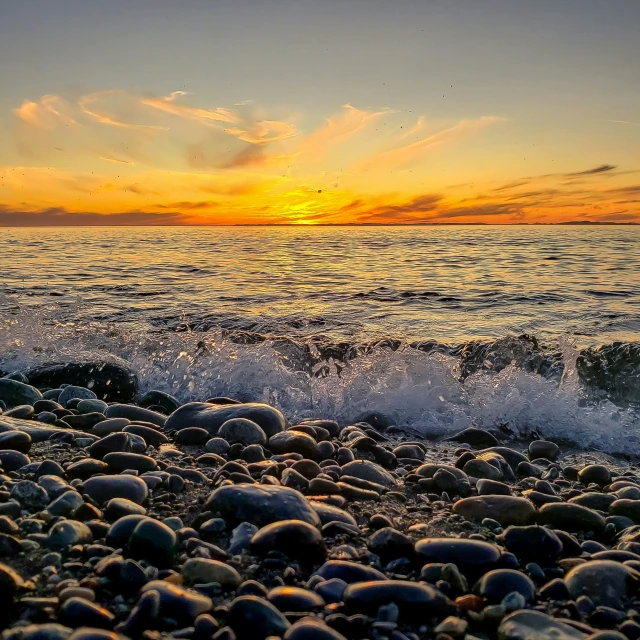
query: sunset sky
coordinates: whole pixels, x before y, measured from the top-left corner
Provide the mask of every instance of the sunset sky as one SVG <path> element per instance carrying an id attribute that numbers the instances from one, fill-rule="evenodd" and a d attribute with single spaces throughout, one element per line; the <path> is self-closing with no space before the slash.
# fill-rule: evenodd
<path id="1" fill-rule="evenodd" d="M 640 0 L 184 0 L 0 0 L 0 225 L 133 224 L 544 222 L 579 221 L 640 222 Z"/>

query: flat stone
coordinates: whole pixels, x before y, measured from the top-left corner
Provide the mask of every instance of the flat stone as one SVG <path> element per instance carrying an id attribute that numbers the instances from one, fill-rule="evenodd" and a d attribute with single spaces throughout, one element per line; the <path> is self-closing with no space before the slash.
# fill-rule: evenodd
<path id="1" fill-rule="evenodd" d="M 531 460 L 542 459 L 546 459 L 550 461 L 556 461 L 559 455 L 560 449 L 555 443 L 543 440 L 537 440 L 530 443 L 528 451 L 529 451 L 529 456 Z"/>
<path id="2" fill-rule="evenodd" d="M 84 523 L 73 520 L 62 520 L 53 525 L 48 534 L 47 541 L 48 546 L 58 549 L 64 548 L 78 544 L 90 544 L 93 540 L 93 536 L 90 529 Z"/>
<path id="3" fill-rule="evenodd" d="M 237 418 L 228 420 L 222 424 L 218 432 L 218 437 L 222 438 L 230 444 L 240 443 L 246 446 L 256 444 L 261 445 L 265 445 L 267 441 L 267 436 L 261 427 L 254 421 L 243 418 Z"/>
<path id="4" fill-rule="evenodd" d="M 586 640 L 587 634 L 582 632 L 575 628 L 538 611 L 526 610 L 521 610 L 504 617 L 498 629 L 498 640 L 548 640 L 552 638 L 556 640 Z"/>
<path id="5" fill-rule="evenodd" d="M 387 580 L 386 576 L 375 568 L 353 562 L 340 560 L 329 560 L 318 569 L 314 575 L 318 575 L 326 580 L 339 579 L 348 584 L 366 582 L 380 580 Z"/>
<path id="6" fill-rule="evenodd" d="M 491 496 L 481 496 L 465 498 L 455 503 L 453 507 L 453 512 L 464 517 L 469 520 L 478 521 L 488 518 L 495 520 L 503 525 L 526 525 L 531 523 L 534 519 L 536 511 L 531 502 L 524 498 L 496 495 Z"/>
<path id="7" fill-rule="evenodd" d="M 270 636 L 282 637 L 291 625 L 286 618 L 272 603 L 255 596 L 242 596 L 234 599 L 230 606 L 227 621 L 235 633 L 236 637 L 248 640 L 264 640 Z"/>
<path id="8" fill-rule="evenodd" d="M 0 433 L 0 450 L 14 450 L 22 453 L 27 454 L 31 448 L 32 440 L 28 433 L 16 430 L 11 430 Z"/>
<path id="9" fill-rule="evenodd" d="M 165 617 L 174 618 L 181 622 L 192 622 L 198 616 L 209 611 L 213 608 L 213 604 L 210 598 L 196 591 L 182 588 L 163 580 L 152 580 L 141 589 L 141 593 L 147 593 L 151 591 L 156 591 L 160 598 L 160 609 Z"/>
<path id="10" fill-rule="evenodd" d="M 594 511 L 578 504 L 562 503 L 544 504 L 540 509 L 538 516 L 538 523 L 544 525 L 549 525 L 554 528 L 563 530 L 569 532 L 586 531 L 603 532 L 606 525 L 605 519 Z"/>
<path id="11" fill-rule="evenodd" d="M 123 404 L 114 404 L 109 406 L 105 414 L 107 418 L 125 418 L 132 422 L 139 422 L 139 421 L 151 423 L 161 427 L 166 427 L 167 417 L 159 413 L 133 405 Z"/>
<path id="12" fill-rule="evenodd" d="M 0 399 L 4 402 L 7 409 L 22 405 L 29 405 L 33 406 L 35 402 L 42 399 L 42 394 L 38 389 L 30 385 L 18 381 L 5 378 L 0 378 Z"/>
<path id="13" fill-rule="evenodd" d="M 130 475 L 119 475 L 115 476 L 101 476 L 90 478 L 84 482 L 84 492 L 99 504 L 103 504 L 113 498 L 125 498 L 139 504 L 143 504 L 148 496 L 148 488 L 144 481 L 138 477 Z"/>
<path id="14" fill-rule="evenodd" d="M 257 554 L 265 555 L 272 551 L 279 551 L 302 562 L 313 562 L 323 560 L 326 555 L 326 549 L 324 540 L 317 527 L 299 520 L 284 520 L 267 525 L 259 530 L 251 539 L 251 551 Z"/>
<path id="15" fill-rule="evenodd" d="M 525 574 L 519 571 L 510 569 L 496 569 L 485 574 L 481 579 L 476 589 L 477 594 L 484 598 L 488 602 L 494 604 L 500 604 L 505 597 L 514 592 L 518 593 L 523 596 L 526 603 L 530 603 L 534 601 L 536 596 L 536 587 L 530 578 Z"/>
<path id="16" fill-rule="evenodd" d="M 219 515 L 227 521 L 231 527 L 243 522 L 249 522 L 261 527 L 274 522 L 285 520 L 301 520 L 319 528 L 320 520 L 303 495 L 291 488 L 263 485 L 240 484 L 223 486 L 215 490 L 210 496 L 204 505 L 204 509 Z"/>
<path id="17" fill-rule="evenodd" d="M 213 582 L 217 582 L 224 588 L 234 590 L 241 584 L 242 580 L 236 569 L 229 565 L 219 561 L 202 558 L 190 558 L 184 564 L 181 570 L 181 574 L 185 583 L 190 585 L 195 584 L 207 584 Z"/>
<path id="18" fill-rule="evenodd" d="M 396 486 L 396 481 L 390 473 L 377 464 L 366 460 L 355 460 L 342 466 L 343 475 L 355 477 L 390 488 Z"/>
<path id="19" fill-rule="evenodd" d="M 85 387 L 70 385 L 63 389 L 58 398 L 57 402 L 66 408 L 68 402 L 73 399 L 85 399 L 89 400 L 97 398 L 95 392 Z"/>
<path id="20" fill-rule="evenodd" d="M 131 557 L 137 560 L 145 560 L 159 568 L 170 568 L 174 561 L 178 543 L 175 532 L 165 524 L 151 518 L 143 518 L 135 527 L 130 535 L 127 547 L 128 553 Z"/>
<path id="21" fill-rule="evenodd" d="M 228 404 L 224 405 L 194 402 L 183 405 L 168 417 L 166 430 L 178 430 L 185 427 L 196 426 L 206 429 L 212 437 L 218 435 L 218 431 L 225 421 L 236 418 L 245 418 L 254 422 L 260 426 L 266 435 L 270 437 L 284 430 L 286 426 L 286 420 L 280 411 L 268 405 L 259 403 Z"/>
<path id="22" fill-rule="evenodd" d="M 134 453 L 122 452 L 114 452 L 104 455 L 103 460 L 108 465 L 110 470 L 115 473 L 120 473 L 126 470 L 133 469 L 142 473 L 156 470 L 158 468 L 156 462 L 152 457 Z"/>
<path id="23" fill-rule="evenodd" d="M 455 564 L 461 572 L 474 579 L 493 569 L 497 568 L 501 555 L 500 549 L 495 545 L 485 541 L 464 539 L 446 538 L 425 538 L 415 543 L 415 553 L 423 562 L 428 563 Z"/>

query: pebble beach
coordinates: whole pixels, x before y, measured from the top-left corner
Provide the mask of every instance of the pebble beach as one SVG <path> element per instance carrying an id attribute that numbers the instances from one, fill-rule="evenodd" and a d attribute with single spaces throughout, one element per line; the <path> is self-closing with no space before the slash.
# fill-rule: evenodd
<path id="1" fill-rule="evenodd" d="M 122 638 L 339 640 L 343 638 L 380 640 L 455 639 L 637 639 L 640 635 L 640 473 L 635 460 L 581 451 L 551 440 L 512 440 L 498 430 L 471 427 L 442 439 L 414 439 L 380 411 L 365 412 L 349 425 L 319 417 L 292 422 L 276 407 L 219 396 L 185 404 L 158 389 L 140 393 L 130 370 L 103 363 L 65 363 L 12 373 L 0 379 L 0 623 L 5 640 L 101 640 Z"/>

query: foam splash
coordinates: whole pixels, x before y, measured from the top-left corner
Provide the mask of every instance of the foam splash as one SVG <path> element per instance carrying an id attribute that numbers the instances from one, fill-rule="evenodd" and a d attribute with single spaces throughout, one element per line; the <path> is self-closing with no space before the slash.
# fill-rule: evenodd
<path id="1" fill-rule="evenodd" d="M 510 364 L 497 373 L 480 369 L 462 380 L 459 358 L 439 351 L 425 352 L 403 344 L 395 350 L 380 346 L 345 362 L 330 358 L 316 362 L 310 367 L 303 366 L 294 349 L 270 339 L 256 344 L 235 344 L 220 331 L 197 332 L 155 332 L 136 324 L 107 324 L 96 322 L 59 322 L 55 311 L 1 316 L 0 320 L 1 367 L 6 371 L 18 370 L 46 362 L 91 360 L 124 361 L 139 374 L 142 392 L 152 388 L 164 390 L 184 401 L 201 400 L 218 394 L 277 405 L 292 420 L 308 417 L 325 417 L 348 423 L 363 411 L 379 410 L 393 417 L 398 424 L 422 436 L 444 435 L 471 426 L 500 427 L 516 435 L 564 438 L 598 451 L 640 454 L 640 416 L 636 408 L 619 406 L 606 399 L 594 403 L 586 397 L 575 368 L 577 353 L 569 339 L 560 343 L 565 372 L 559 382 Z"/>

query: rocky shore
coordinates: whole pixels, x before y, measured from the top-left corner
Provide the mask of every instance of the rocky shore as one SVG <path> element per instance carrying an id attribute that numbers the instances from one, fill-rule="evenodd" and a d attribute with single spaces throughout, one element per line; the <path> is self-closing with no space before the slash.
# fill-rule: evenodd
<path id="1" fill-rule="evenodd" d="M 319 418 L 293 424 L 276 408 L 223 397 L 184 404 L 160 390 L 137 395 L 135 377 L 107 366 L 61 365 L 12 374 L 0 379 L 0 627 L 5 640 L 103 640 L 120 638 L 339 640 L 343 638 L 380 640 L 453 639 L 640 639 L 640 469 L 628 461 L 567 449 L 550 441 L 512 442 L 499 432 L 471 428 L 441 442 L 412 440 L 381 413 L 367 412 L 349 425 Z"/>

